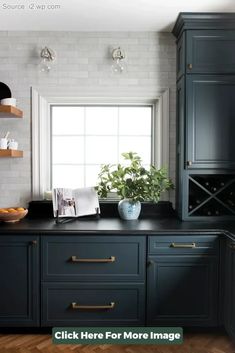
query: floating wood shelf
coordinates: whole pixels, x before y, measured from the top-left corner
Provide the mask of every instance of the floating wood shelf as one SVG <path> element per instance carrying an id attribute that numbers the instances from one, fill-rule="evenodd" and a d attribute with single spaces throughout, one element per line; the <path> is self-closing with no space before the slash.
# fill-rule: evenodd
<path id="1" fill-rule="evenodd" d="M 23 116 L 23 112 L 19 109 L 13 106 L 7 105 L 0 105 L 0 117 L 15 118 L 22 118 Z"/>
<path id="2" fill-rule="evenodd" d="M 22 158 L 23 156 L 23 151 L 18 150 L 4 149 L 0 149 L 0 158 Z"/>

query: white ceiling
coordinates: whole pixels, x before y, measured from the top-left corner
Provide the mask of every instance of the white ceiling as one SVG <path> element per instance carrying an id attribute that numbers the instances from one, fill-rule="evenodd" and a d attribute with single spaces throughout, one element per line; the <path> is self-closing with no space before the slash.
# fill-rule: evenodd
<path id="1" fill-rule="evenodd" d="M 39 30 L 72 31 L 170 31 L 174 23 L 179 12 L 235 12 L 235 0 L 133 0 L 20 0 L 7 0 L 0 3 L 0 30 Z M 60 5 L 59 9 L 52 10 L 46 9 L 36 9 L 37 6 L 42 4 L 53 5 Z M 23 4 L 25 9 L 4 9 L 4 3 L 7 5 Z M 34 6 L 34 10 L 29 8 L 29 5 Z"/>

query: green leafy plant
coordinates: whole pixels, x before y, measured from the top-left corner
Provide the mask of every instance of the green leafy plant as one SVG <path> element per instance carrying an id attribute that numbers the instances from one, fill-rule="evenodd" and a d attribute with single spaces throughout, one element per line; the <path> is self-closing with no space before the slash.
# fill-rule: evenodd
<path id="1" fill-rule="evenodd" d="M 128 161 L 128 165 L 122 165 L 120 164 L 116 165 L 108 164 L 102 165 L 101 170 L 98 176 L 98 184 L 96 188 L 98 195 L 102 198 L 106 198 L 110 192 L 116 192 L 122 199 L 126 198 L 132 200 L 133 202 L 138 201 L 149 201 L 158 202 L 160 198 L 161 193 L 167 190 L 174 188 L 172 181 L 167 176 L 167 172 L 165 168 L 157 169 L 155 166 L 151 165 L 149 169 L 144 168 L 140 157 L 134 152 L 129 152 L 127 153 L 121 153 L 125 161 Z"/>

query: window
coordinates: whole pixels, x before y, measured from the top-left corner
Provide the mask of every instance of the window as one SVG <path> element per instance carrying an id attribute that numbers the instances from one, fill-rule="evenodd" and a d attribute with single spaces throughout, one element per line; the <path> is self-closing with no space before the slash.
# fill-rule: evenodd
<path id="1" fill-rule="evenodd" d="M 151 162 L 158 167 L 169 166 L 169 90 L 162 91 L 154 98 L 98 98 L 42 97 L 33 87 L 31 91 L 32 99 L 32 195 L 34 200 L 43 199 L 45 191 L 50 190 L 52 186 L 59 186 L 77 187 L 96 183 L 97 174 L 101 163 L 118 163 L 122 152 L 133 150 L 141 156 L 146 167 Z"/>
<path id="2" fill-rule="evenodd" d="M 51 145 L 52 149 L 51 160 L 51 181 L 52 187 L 70 187 L 72 188 L 96 185 L 99 171 L 102 164 L 109 163 L 113 164 L 122 163 L 121 153 L 130 151 L 137 152 L 142 159 L 144 165 L 147 166 L 152 162 L 153 120 L 153 105 L 135 105 L 131 106 L 121 105 L 94 105 L 60 106 L 52 105 L 51 110 Z"/>

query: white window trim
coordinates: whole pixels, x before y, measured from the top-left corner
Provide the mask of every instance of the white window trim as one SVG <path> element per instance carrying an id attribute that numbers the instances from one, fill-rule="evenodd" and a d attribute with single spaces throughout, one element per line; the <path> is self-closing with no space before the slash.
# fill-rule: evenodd
<path id="1" fill-rule="evenodd" d="M 78 104 L 106 104 L 104 105 L 113 104 L 141 104 L 154 104 L 155 108 L 155 123 L 153 127 L 156 140 L 153 145 L 154 151 L 152 151 L 154 158 L 153 163 L 159 168 L 164 166 L 169 168 L 169 89 L 159 92 L 154 98 L 134 97 L 120 98 L 88 97 L 48 97 L 46 98 L 40 95 L 36 89 L 31 88 L 32 120 L 32 200 L 39 200 L 44 198 L 44 192 L 50 189 L 50 168 L 51 164 L 50 145 L 50 113 L 51 105 Z"/>

